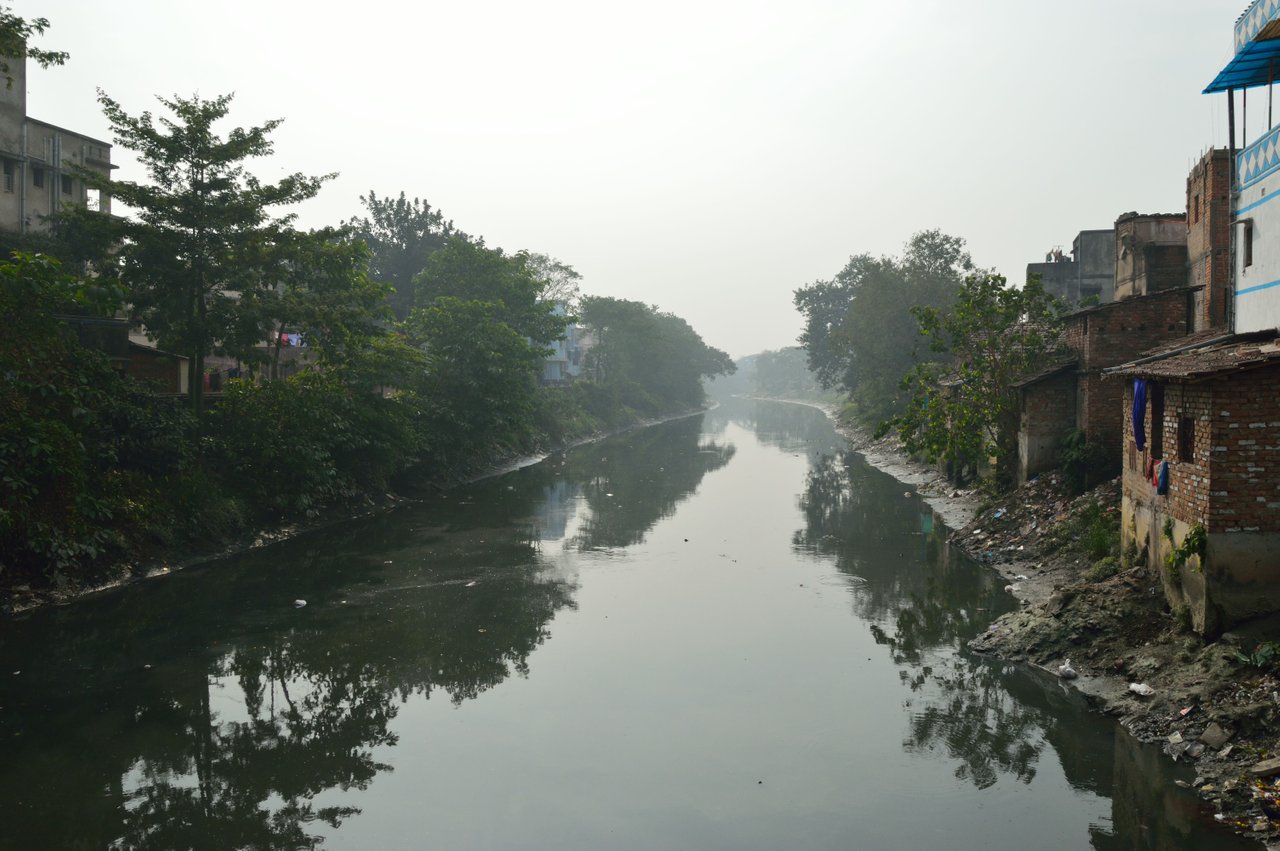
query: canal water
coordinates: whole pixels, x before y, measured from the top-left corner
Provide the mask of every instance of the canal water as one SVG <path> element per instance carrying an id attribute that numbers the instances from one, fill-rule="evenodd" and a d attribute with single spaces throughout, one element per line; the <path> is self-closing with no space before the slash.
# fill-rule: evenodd
<path id="1" fill-rule="evenodd" d="M 1014 604 L 998 577 L 947 548 L 946 530 L 919 496 L 849 453 L 820 412 L 802 406 L 733 400 L 711 412 L 619 436 L 378 518 L 355 523 L 0 624 L 0 847 L 8 849 L 348 848 L 355 849 L 1123 849 L 1252 848 L 1215 827 L 1156 750 L 1134 745 L 1111 721 L 1093 716 L 1057 680 L 966 653 L 964 643 Z"/>

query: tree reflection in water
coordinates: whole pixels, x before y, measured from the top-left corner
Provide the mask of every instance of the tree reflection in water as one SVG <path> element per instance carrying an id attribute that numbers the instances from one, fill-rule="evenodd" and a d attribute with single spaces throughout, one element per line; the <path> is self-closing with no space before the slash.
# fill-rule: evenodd
<path id="1" fill-rule="evenodd" d="M 319 533 L 245 555 L 207 571 L 192 571 L 7 624 L 0 659 L 5 671 L 25 669 L 20 686 L 0 695 L 0 796 L 7 808 L 0 848 L 304 848 L 319 845 L 318 826 L 336 827 L 360 811 L 354 806 L 318 806 L 326 790 L 366 790 L 380 773 L 392 770 L 378 751 L 398 743 L 393 725 L 402 703 L 442 693 L 458 705 L 515 676 L 527 675 L 530 654 L 549 637 L 556 612 L 573 606 L 575 588 L 539 550 L 548 527 L 564 529 L 565 502 L 582 495 L 587 512 L 570 545 L 585 549 L 633 544 L 695 490 L 705 474 L 729 463 L 734 448 L 701 441 L 701 419 L 694 417 L 606 442 L 440 498 L 422 507 Z"/>
<path id="2" fill-rule="evenodd" d="M 887 649 L 912 695 L 907 701 L 911 715 L 903 748 L 912 753 L 945 751 L 956 763 L 955 775 L 983 789 L 995 784 L 1002 773 L 1028 783 L 1034 778 L 1047 724 L 1053 723 L 1044 710 L 1011 696 L 1000 667 L 956 651 L 988 621 L 1011 606 L 993 574 L 951 552 L 945 542 L 946 530 L 914 493 L 905 497 L 900 486 L 868 468 L 853 454 L 823 457 L 811 470 L 800 504 L 806 526 L 793 536 L 796 549 L 834 559 L 838 571 L 859 580 L 851 597 L 858 616 L 868 622 L 875 640 Z M 902 510 L 907 499 L 918 508 L 915 512 Z M 902 542 L 915 540 L 918 545 L 909 550 Z"/>

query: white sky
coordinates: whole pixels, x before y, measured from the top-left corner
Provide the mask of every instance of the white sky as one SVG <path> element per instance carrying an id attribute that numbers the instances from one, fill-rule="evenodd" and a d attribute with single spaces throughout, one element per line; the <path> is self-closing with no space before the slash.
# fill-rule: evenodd
<path id="1" fill-rule="evenodd" d="M 801 323 L 790 301 L 794 288 L 835 274 L 853 253 L 896 254 L 914 231 L 935 227 L 967 239 L 975 261 L 1022 283 L 1026 264 L 1087 228 L 1108 227 L 1122 211 L 1182 211 L 1188 167 L 1209 144 L 1226 144 L 1225 95 L 1198 94 L 1231 57 L 1232 26 L 1248 0 L 922 0 L 803 0 L 613 3 L 602 0 L 450 0 L 333 2 L 132 0 L 14 2 L 18 15 L 49 17 L 52 27 L 38 44 L 72 53 L 67 67 L 28 71 L 29 111 L 34 117 L 111 141 L 94 94 L 99 86 L 134 114 L 158 107 L 153 95 L 236 93 L 229 127 L 286 118 L 274 137 L 277 155 L 252 169 L 266 180 L 294 171 L 341 174 L 300 211 L 303 226 L 330 225 L 360 212 L 359 194 L 422 196 L 466 231 L 504 249 L 546 252 L 578 268 L 588 293 L 646 301 L 685 317 L 709 343 L 738 356 L 793 344 Z M 142 178 L 126 151 L 116 149 L 120 178 Z M 1253 128 L 1265 121 L 1265 96 L 1255 94 Z"/>

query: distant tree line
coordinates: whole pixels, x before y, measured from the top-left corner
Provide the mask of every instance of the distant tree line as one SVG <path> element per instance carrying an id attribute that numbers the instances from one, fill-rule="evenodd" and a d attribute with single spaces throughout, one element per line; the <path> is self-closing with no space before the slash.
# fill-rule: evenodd
<path id="1" fill-rule="evenodd" d="M 272 152 L 271 133 L 280 122 L 219 132 L 232 98 L 161 98 L 162 114 L 131 114 L 103 92 L 99 97 L 118 144 L 136 153 L 147 179 L 112 182 L 81 169 L 78 177 L 125 203 L 134 213 L 126 219 L 68 207 L 40 237 L 7 236 L 16 253 L 0 266 L 0 310 L 10 321 L 0 351 L 0 588 L 26 583 L 76 586 L 115 565 L 178 552 L 383 492 L 399 477 L 451 482 L 499 459 L 637 421 L 703 405 L 702 378 L 733 371 L 733 364 L 678 317 L 637 302 L 578 295 L 580 276 L 571 266 L 543 254 L 503 251 L 461 231 L 424 200 L 366 194 L 363 214 L 337 226 L 305 231 L 297 228 L 290 207 L 316 194 L 330 177 L 293 174 L 268 184 L 249 173 L 248 162 Z M 189 399 L 176 401 L 111 368 L 105 356 L 79 344 L 63 315 L 127 315 L 165 350 L 187 358 Z M 543 387 L 538 379 L 550 348 L 578 312 L 596 343 L 584 365 L 585 379 L 566 387 Z M 214 356 L 233 360 L 243 368 L 210 405 L 204 397 L 204 360 Z M 308 366 L 282 379 L 283 335 L 302 335 Z"/>

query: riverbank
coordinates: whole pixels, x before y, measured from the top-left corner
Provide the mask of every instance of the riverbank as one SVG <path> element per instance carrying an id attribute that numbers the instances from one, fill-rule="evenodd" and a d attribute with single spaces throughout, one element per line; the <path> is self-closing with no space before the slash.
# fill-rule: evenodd
<path id="1" fill-rule="evenodd" d="M 22 583 L 0 586 L 0 615 L 13 615 L 52 605 L 66 605 L 80 599 L 143 581 L 202 566 L 252 550 L 264 547 L 348 522 L 386 513 L 417 502 L 422 491 L 441 492 L 462 485 L 498 476 L 538 463 L 551 455 L 641 428 L 700 414 L 715 407 L 715 402 L 706 406 L 655 418 L 642 419 L 611 429 L 602 429 L 569 438 L 536 453 L 517 453 L 492 457 L 481 464 L 445 479 L 425 477 L 415 479 L 401 492 L 367 493 L 341 503 L 318 507 L 314 517 L 293 519 L 251 529 L 230 539 L 178 546 L 135 562 L 121 562 L 104 569 L 94 581 L 77 584 L 71 582 L 43 587 Z"/>
<path id="2" fill-rule="evenodd" d="M 940 474 L 906 456 L 892 437 L 876 441 L 854 429 L 841 427 L 851 446 L 875 467 L 916 488 L 954 530 L 950 543 L 1003 576 L 1021 608 L 994 621 L 970 646 L 976 652 L 1032 666 L 1047 677 L 1060 678 L 1059 667 L 1068 663 L 1076 675 L 1070 682 L 1099 711 L 1114 716 L 1138 742 L 1161 744 L 1168 758 L 1195 766 L 1194 786 L 1211 817 L 1263 842 L 1271 849 L 1280 849 L 1280 679 L 1273 670 L 1270 641 L 1280 630 L 1280 618 L 1251 624 L 1206 643 L 1166 604 L 1154 566 L 1123 567 L 1120 560 L 1091 551 L 1091 539 L 1118 532 L 1119 480 L 1105 483 L 1078 497 L 1069 496 L 1060 475 L 1047 474 L 984 507 L 977 492 L 952 489 Z"/>

